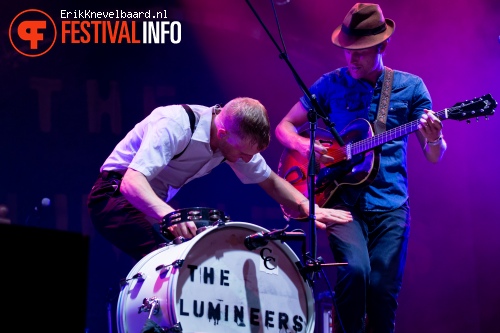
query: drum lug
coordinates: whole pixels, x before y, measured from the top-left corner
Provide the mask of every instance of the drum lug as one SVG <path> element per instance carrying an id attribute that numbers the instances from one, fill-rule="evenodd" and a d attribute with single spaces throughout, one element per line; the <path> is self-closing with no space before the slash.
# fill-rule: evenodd
<path id="1" fill-rule="evenodd" d="M 175 260 L 172 264 L 173 266 L 177 268 L 182 267 L 183 263 L 184 263 L 184 259 L 179 259 Z"/>
<path id="2" fill-rule="evenodd" d="M 176 260 L 170 264 L 164 265 L 163 264 L 158 266 L 157 266 L 155 270 L 158 271 L 164 269 L 170 270 L 170 267 L 181 268 L 184 262 L 184 260 L 182 259 L 178 259 Z"/>
<path id="3" fill-rule="evenodd" d="M 143 303 L 138 309 L 138 313 L 144 312 L 148 312 L 149 313 L 148 318 L 148 320 L 151 320 L 151 316 L 154 315 L 158 314 L 160 307 L 159 301 L 157 297 L 153 296 L 153 297 L 143 299 Z M 167 333 L 181 333 L 183 332 L 182 327 L 180 322 L 179 322 L 167 329 L 162 329 L 155 322 L 155 326 L 158 326 L 158 329 L 161 329 L 161 331 Z"/>
<path id="4" fill-rule="evenodd" d="M 222 227 L 226 226 L 226 222 L 225 220 L 223 221 L 224 220 L 219 220 L 216 225 L 218 227 Z"/>
<path id="5" fill-rule="evenodd" d="M 177 323 L 165 331 L 167 333 L 181 333 L 183 332 L 182 327 L 180 322 L 178 323 Z"/>
<path id="6" fill-rule="evenodd" d="M 181 236 L 179 236 L 177 237 L 173 240 L 173 244 L 178 245 L 179 245 L 185 242 L 186 240 L 187 239 Z"/>
<path id="7" fill-rule="evenodd" d="M 138 309 L 138 313 L 145 312 L 149 312 L 149 317 L 148 317 L 150 320 L 151 315 L 156 315 L 159 311 L 159 301 L 156 297 L 153 297 L 149 298 L 145 298 L 143 299 L 143 303 Z"/>

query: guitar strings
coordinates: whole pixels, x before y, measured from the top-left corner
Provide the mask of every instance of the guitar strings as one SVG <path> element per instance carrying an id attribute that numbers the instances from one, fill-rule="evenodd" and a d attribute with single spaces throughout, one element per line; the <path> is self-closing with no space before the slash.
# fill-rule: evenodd
<path id="1" fill-rule="evenodd" d="M 351 159 L 353 156 L 378 146 L 391 140 L 413 132 L 418 130 L 419 120 L 413 120 L 413 121 L 368 138 L 366 138 L 356 142 L 350 143 L 328 151 L 328 155 L 334 158 L 335 162 L 331 165 L 338 163 L 344 160 Z M 488 95 L 483 96 L 483 97 L 475 99 L 469 103 L 462 103 L 459 105 L 436 112 L 435 114 L 440 120 L 444 120 L 448 118 L 447 113 L 462 109 L 466 106 L 470 107 L 470 106 L 479 102 L 484 102 L 487 106 L 484 108 L 488 109 L 490 105 L 483 101 L 486 99 L 489 101 Z M 297 167 L 302 168 L 308 168 L 308 162 L 304 163 L 298 163 Z M 318 170 L 320 166 L 320 162 L 316 162 L 316 169 Z M 497 105 L 495 101 L 494 108 Z"/>

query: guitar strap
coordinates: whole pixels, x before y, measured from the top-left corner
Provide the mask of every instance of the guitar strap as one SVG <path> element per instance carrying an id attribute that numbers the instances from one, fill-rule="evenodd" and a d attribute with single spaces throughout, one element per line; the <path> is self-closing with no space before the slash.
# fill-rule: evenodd
<path id="1" fill-rule="evenodd" d="M 377 117 L 374 123 L 374 128 L 375 134 L 383 133 L 386 129 L 386 122 L 389 105 L 390 97 L 392 89 L 393 78 L 394 74 L 393 70 L 386 66 L 385 65 L 385 69 L 384 80 L 382 86 L 380 99 L 377 113 Z"/>

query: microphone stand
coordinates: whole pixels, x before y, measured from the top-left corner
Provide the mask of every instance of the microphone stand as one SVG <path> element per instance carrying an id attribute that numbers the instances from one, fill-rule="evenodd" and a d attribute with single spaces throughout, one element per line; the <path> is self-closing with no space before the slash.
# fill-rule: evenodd
<path id="1" fill-rule="evenodd" d="M 303 254 L 304 259 L 306 263 L 306 267 L 312 267 L 313 269 L 303 270 L 307 274 L 310 270 L 312 275 L 310 280 L 314 282 L 314 273 L 320 268 L 324 261 L 321 258 L 317 259 L 317 232 L 315 222 L 315 197 L 314 193 L 316 176 L 316 166 L 314 146 L 316 134 L 317 122 L 318 117 L 321 118 L 339 145 L 344 146 L 345 144 L 335 128 L 335 125 L 327 116 L 318 103 L 315 95 L 311 94 L 307 87 L 298 74 L 289 60 L 287 54 L 282 37 L 283 51 L 279 46 L 251 4 L 249 0 L 245 0 L 252 11 L 279 52 L 279 58 L 285 61 L 292 72 L 292 74 L 304 94 L 308 98 L 312 105 L 312 109 L 308 110 L 308 120 L 310 124 L 310 153 L 308 165 L 308 176 L 309 181 L 308 188 L 309 210 L 308 220 L 310 225 L 310 258 Z M 270 0 L 278 27 L 281 36 L 275 8 L 273 0 Z"/>

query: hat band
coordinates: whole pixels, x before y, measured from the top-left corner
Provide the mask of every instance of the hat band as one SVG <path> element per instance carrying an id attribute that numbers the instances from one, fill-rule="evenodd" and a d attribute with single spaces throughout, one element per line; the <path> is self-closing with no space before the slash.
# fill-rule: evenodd
<path id="1" fill-rule="evenodd" d="M 387 29 L 387 26 L 385 22 L 383 24 L 378 27 L 371 29 L 352 29 L 348 27 L 343 24 L 342 25 L 341 29 L 345 34 L 358 37 L 365 36 L 375 35 L 379 34 L 383 32 Z"/>

